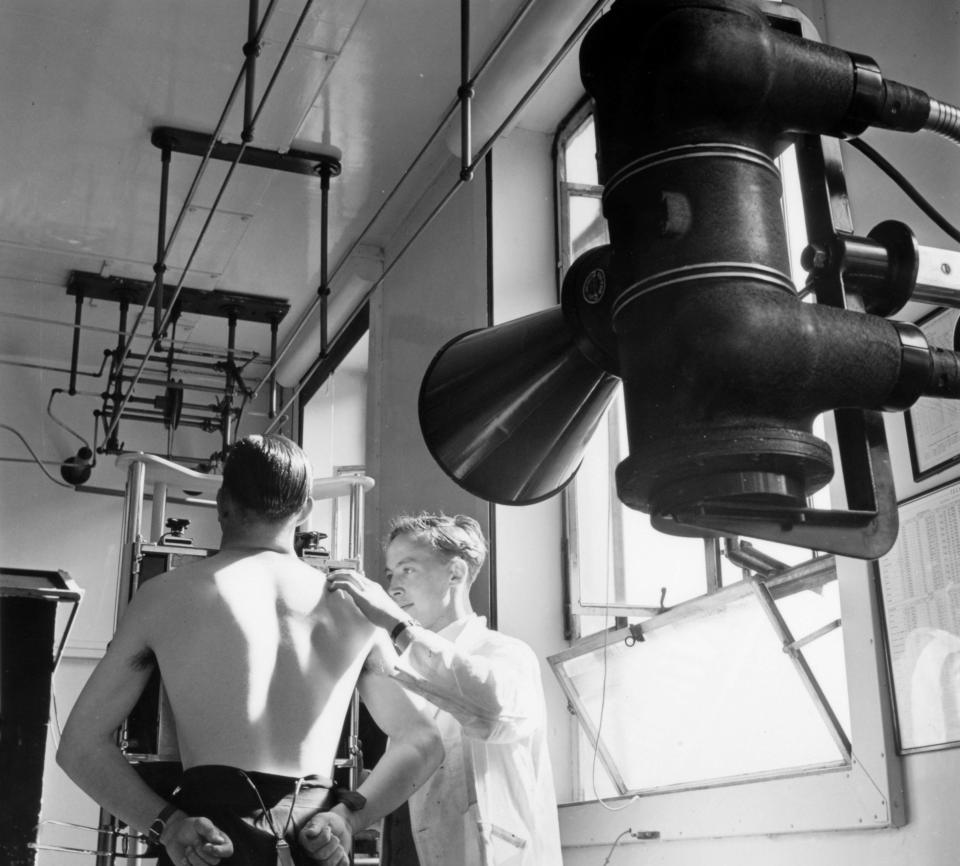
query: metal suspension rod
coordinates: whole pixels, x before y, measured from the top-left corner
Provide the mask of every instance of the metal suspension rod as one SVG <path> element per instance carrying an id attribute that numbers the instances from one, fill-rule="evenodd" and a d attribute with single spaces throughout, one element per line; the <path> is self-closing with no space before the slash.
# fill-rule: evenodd
<path id="1" fill-rule="evenodd" d="M 255 57 L 259 55 L 260 45 L 257 35 L 259 12 L 258 0 L 249 0 L 248 9 L 248 41 L 244 48 L 245 57 Z M 251 62 L 246 65 L 246 83 L 244 107 L 244 130 L 250 126 L 254 103 L 256 72 L 256 62 Z"/>
<path id="2" fill-rule="evenodd" d="M 278 400 L 278 396 L 276 376 L 276 372 L 271 372 L 268 377 L 269 383 L 269 392 L 268 415 L 270 419 L 274 418 L 276 414 Z M 278 328 L 279 323 L 276 317 L 272 317 L 270 322 L 271 332 L 271 345 L 270 368 L 272 371 L 276 361 L 277 351 Z"/>
<path id="3" fill-rule="evenodd" d="M 458 93 L 460 104 L 461 126 L 461 180 L 468 181 L 472 179 L 473 171 L 471 162 L 472 156 L 471 124 L 472 102 L 475 91 L 470 81 L 470 63 L 469 59 L 470 39 L 470 0 L 461 0 L 461 83 Z"/>
<path id="4" fill-rule="evenodd" d="M 122 384 L 121 379 L 124 360 L 129 344 L 127 340 L 127 319 L 129 308 L 129 302 L 125 296 L 120 302 L 120 317 L 118 329 L 118 341 L 111 365 L 110 377 L 115 378 L 112 398 L 105 391 L 102 405 L 103 417 L 107 418 L 107 403 L 109 399 L 113 399 L 115 407 L 122 397 Z M 110 447 L 113 443 L 108 440 L 115 439 L 116 430 L 119 424 L 119 411 L 115 411 L 110 424 L 104 426 L 104 433 L 105 447 Z"/>
<path id="5" fill-rule="evenodd" d="M 328 307 L 330 291 L 328 277 L 328 224 L 330 179 L 331 173 L 329 166 L 324 164 L 321 169 L 321 281 L 318 293 L 320 297 L 321 329 L 321 356 L 326 357 L 328 350 Z"/>
<path id="6" fill-rule="evenodd" d="M 73 395 L 76 391 L 77 370 L 79 357 L 80 327 L 82 315 L 83 296 L 78 293 L 75 303 L 75 315 L 71 359 L 69 387 L 69 393 Z"/>
<path id="7" fill-rule="evenodd" d="M 371 296 L 382 283 L 412 244 L 445 206 L 465 181 L 459 178 L 434 210 L 426 217 L 414 234 L 395 256 L 382 273 L 361 296 L 333 339 L 334 344 L 345 333 Z M 503 131 L 543 85 L 547 77 L 542 73 L 519 101 L 504 123 L 490 136 L 478 153 L 474 165 L 487 155 Z M 598 0 L 575 30 L 575 35 L 570 37 L 552 59 L 547 68 L 552 73 L 584 32 L 586 31 L 609 0 Z M 319 357 L 303 376 L 280 411 L 282 415 L 287 413 L 314 371 L 318 368 L 323 359 Z M 267 375 L 274 370 L 315 308 L 311 307 L 306 312 L 294 332 L 281 350 L 280 355 Z M 372 225 L 371 220 L 343 259 L 346 260 Z M 431 140 L 438 135 L 449 116 L 448 114 L 434 133 Z M 266 433 L 272 432 L 279 422 L 275 421 L 267 428 Z M 410 173 L 413 163 L 399 182 Z M 417 160 L 424 153 L 425 147 L 418 155 Z M 391 197 L 399 186 L 391 192 Z"/>
<path id="8" fill-rule="evenodd" d="M 153 268 L 155 276 L 154 297 L 154 324 L 152 338 L 156 343 L 160 337 L 160 326 L 163 310 L 162 286 L 166 269 L 164 252 L 167 214 L 169 175 L 172 151 L 168 145 L 161 149 L 161 184 L 158 223 L 157 258 Z"/>

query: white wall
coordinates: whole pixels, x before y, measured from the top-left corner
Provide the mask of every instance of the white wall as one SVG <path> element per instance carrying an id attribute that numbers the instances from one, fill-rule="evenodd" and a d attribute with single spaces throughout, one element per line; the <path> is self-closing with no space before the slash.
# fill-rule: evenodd
<path id="1" fill-rule="evenodd" d="M 497 611 L 499 628 L 526 641 L 539 655 L 548 713 L 550 750 L 559 802 L 571 799 L 573 787 L 572 741 L 577 721 L 566 711 L 566 699 L 546 659 L 567 647 L 563 637 L 562 585 L 564 580 L 561 543 L 562 497 L 558 495 L 543 502 L 527 506 L 497 506 L 495 510 L 496 533 Z M 553 166 L 549 156 L 553 138 L 518 128 L 498 144 L 493 159 L 493 250 L 494 321 L 495 325 L 557 305 L 557 260 L 554 224 L 543 217 L 554 210 Z"/>

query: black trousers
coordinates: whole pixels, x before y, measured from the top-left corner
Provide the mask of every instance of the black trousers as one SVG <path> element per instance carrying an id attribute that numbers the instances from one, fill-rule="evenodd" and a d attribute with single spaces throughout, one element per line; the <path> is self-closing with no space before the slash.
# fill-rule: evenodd
<path id="1" fill-rule="evenodd" d="M 311 776 L 301 780 L 299 793 L 294 797 L 298 780 L 290 777 L 242 770 L 230 766 L 207 765 L 190 768 L 184 772 L 180 785 L 171 798 L 176 805 L 190 816 L 209 818 L 233 843 L 234 855 L 221 861 L 221 866 L 277 866 L 277 854 L 275 829 L 288 843 L 296 866 L 315 866 L 316 861 L 308 857 L 297 842 L 297 835 L 313 815 L 332 807 L 331 781 L 322 777 Z M 157 866 L 174 866 L 164 850 L 159 857 Z"/>

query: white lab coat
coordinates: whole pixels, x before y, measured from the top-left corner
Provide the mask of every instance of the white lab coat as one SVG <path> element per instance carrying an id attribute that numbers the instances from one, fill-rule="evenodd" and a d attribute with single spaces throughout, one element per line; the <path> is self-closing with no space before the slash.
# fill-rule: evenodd
<path id="1" fill-rule="evenodd" d="M 539 664 L 534 652 L 522 641 L 488 629 L 484 618 L 472 615 L 434 634 L 421 628 L 402 656 L 393 676 L 408 689 L 431 703 L 446 751 L 443 764 L 409 800 L 411 826 L 421 866 L 562 866 L 555 790 L 546 740 L 545 708 Z"/>

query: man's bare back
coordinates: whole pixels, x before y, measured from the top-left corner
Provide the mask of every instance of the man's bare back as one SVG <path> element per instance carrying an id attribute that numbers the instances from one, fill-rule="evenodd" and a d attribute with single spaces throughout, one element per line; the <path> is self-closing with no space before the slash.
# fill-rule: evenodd
<path id="1" fill-rule="evenodd" d="M 277 552 L 228 549 L 211 558 L 150 580 L 137 594 L 134 622 L 143 626 L 142 646 L 156 658 L 174 715 L 183 765 L 220 764 L 296 777 L 316 773 L 329 775 L 352 693 L 365 659 L 373 646 L 375 631 L 343 597 L 325 591 L 323 576 L 292 555 Z"/>

